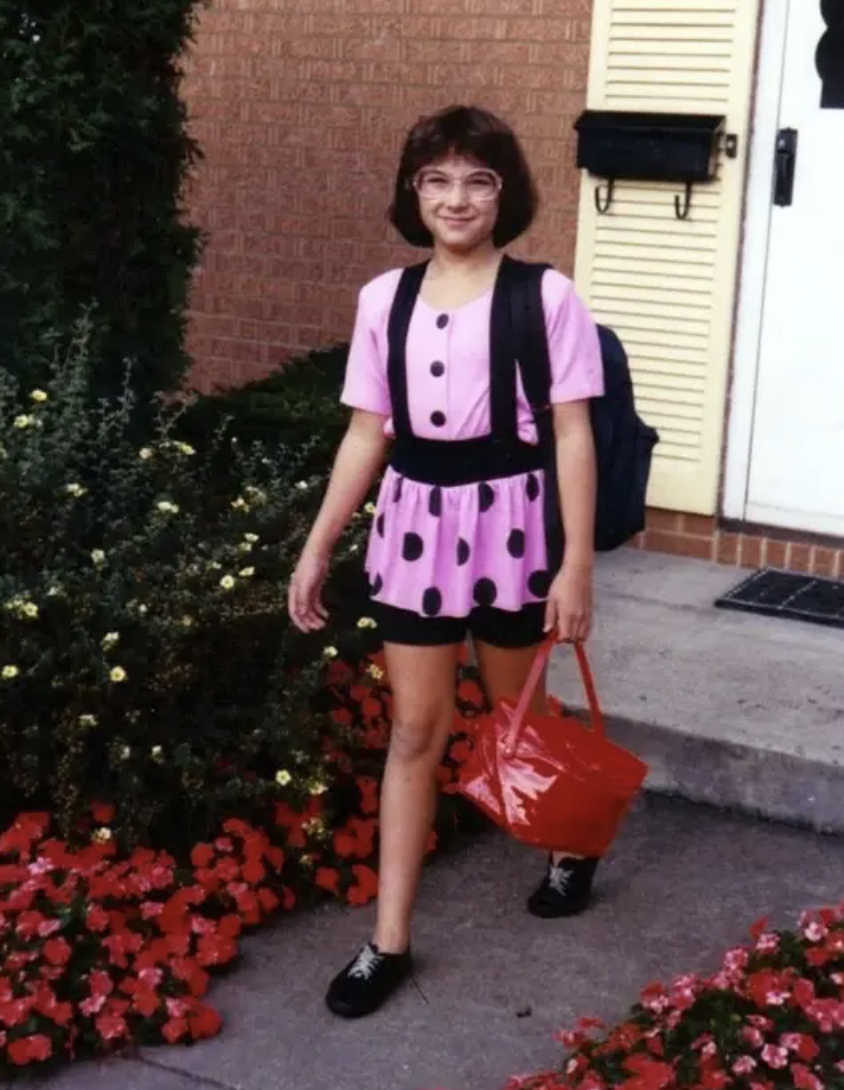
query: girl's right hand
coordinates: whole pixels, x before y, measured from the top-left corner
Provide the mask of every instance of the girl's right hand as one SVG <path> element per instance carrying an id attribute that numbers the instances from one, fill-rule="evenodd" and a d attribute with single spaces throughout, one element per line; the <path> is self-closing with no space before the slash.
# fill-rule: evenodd
<path id="1" fill-rule="evenodd" d="M 323 629 L 329 617 L 322 600 L 322 590 L 328 571 L 328 557 L 306 549 L 299 560 L 290 583 L 288 599 L 288 608 L 290 617 L 294 625 L 302 632 L 312 632 Z"/>

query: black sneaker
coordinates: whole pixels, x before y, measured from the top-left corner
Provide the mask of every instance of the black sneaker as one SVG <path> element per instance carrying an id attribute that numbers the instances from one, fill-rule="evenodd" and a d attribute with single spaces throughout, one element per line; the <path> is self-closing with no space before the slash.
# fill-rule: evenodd
<path id="1" fill-rule="evenodd" d="M 374 943 L 369 943 L 332 982 L 326 997 L 327 1007 L 337 1016 L 349 1019 L 364 1017 L 378 1010 L 412 973 L 412 958 L 409 950 L 401 954 L 382 953 Z"/>
<path id="2" fill-rule="evenodd" d="M 593 879 L 600 860 L 593 858 L 584 859 L 565 857 L 557 864 L 550 860 L 546 874 L 541 884 L 531 896 L 528 902 L 528 910 L 532 915 L 546 919 L 569 917 L 581 914 L 590 904 Z"/>

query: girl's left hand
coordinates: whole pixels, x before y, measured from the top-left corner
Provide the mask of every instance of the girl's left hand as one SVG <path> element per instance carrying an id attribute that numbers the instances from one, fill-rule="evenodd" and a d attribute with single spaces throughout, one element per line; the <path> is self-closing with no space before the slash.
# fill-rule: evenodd
<path id="1" fill-rule="evenodd" d="M 551 586 L 546 608 L 545 631 L 549 634 L 556 631 L 559 642 L 586 642 L 591 632 L 593 609 L 591 567 L 579 567 L 564 564 Z"/>

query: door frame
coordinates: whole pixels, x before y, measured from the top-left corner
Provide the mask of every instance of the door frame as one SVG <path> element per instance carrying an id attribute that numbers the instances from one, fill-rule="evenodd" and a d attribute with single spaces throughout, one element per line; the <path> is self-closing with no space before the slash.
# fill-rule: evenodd
<path id="1" fill-rule="evenodd" d="M 807 0 L 764 0 L 752 116 L 751 137 L 736 318 L 721 507 L 724 517 L 741 521 L 746 519 L 752 451 L 754 416 L 761 354 L 768 260 L 773 209 L 772 192 L 775 145 L 780 122 L 790 3 L 801 3 Z"/>

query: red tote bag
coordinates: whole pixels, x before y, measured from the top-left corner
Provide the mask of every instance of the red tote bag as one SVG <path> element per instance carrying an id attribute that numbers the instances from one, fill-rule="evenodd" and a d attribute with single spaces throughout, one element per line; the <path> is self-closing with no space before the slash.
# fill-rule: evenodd
<path id="1" fill-rule="evenodd" d="M 541 647 L 518 703 L 502 700 L 480 727 L 474 749 L 463 770 L 459 790 L 487 815 L 516 838 L 533 846 L 589 857 L 603 857 L 615 837 L 626 812 L 641 789 L 648 769 L 638 757 L 608 739 L 585 650 L 580 644 L 574 645 L 590 711 L 590 726 L 567 714 L 534 715 L 527 710 L 556 641 L 549 640 Z"/>

